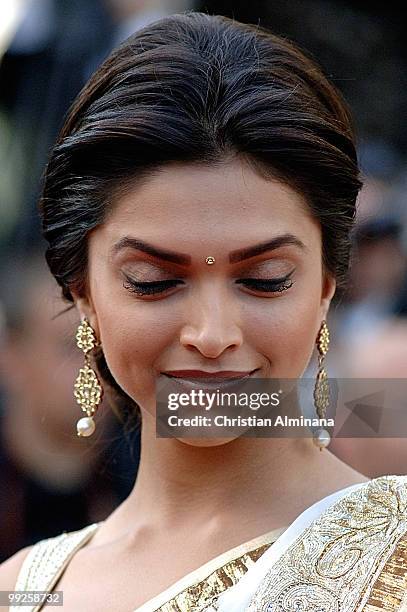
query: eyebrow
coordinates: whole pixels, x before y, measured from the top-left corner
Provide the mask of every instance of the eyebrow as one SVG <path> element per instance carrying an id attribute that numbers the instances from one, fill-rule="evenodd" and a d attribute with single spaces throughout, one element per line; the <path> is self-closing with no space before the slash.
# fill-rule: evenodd
<path id="1" fill-rule="evenodd" d="M 171 250 L 166 250 L 136 238 L 135 237 L 125 236 L 112 246 L 112 252 L 113 255 L 123 249 L 128 248 L 141 251 L 156 258 L 181 265 L 191 265 L 191 256 Z M 262 243 L 233 251 L 229 255 L 229 263 L 236 263 L 259 255 L 269 251 L 275 250 L 283 246 L 289 245 L 293 245 L 306 250 L 304 243 L 298 238 L 292 234 L 287 233 Z"/>
<path id="2" fill-rule="evenodd" d="M 254 257 L 269 251 L 275 250 L 283 246 L 289 245 L 293 245 L 305 250 L 307 250 L 303 242 L 293 234 L 287 233 L 256 245 L 233 251 L 229 255 L 229 263 L 236 263 L 249 258 Z"/>

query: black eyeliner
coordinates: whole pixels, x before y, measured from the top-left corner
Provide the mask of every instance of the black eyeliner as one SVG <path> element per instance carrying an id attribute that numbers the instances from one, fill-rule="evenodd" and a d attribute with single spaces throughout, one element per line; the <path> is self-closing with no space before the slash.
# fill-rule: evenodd
<path id="1" fill-rule="evenodd" d="M 161 281 L 151 281 L 139 282 L 124 274 L 125 280 L 123 287 L 129 291 L 139 295 L 147 295 L 158 294 L 167 289 L 171 288 L 184 281 L 177 279 L 172 279 Z M 260 291 L 273 293 L 282 292 L 290 288 L 293 284 L 291 277 L 295 269 L 285 276 L 274 279 L 266 279 L 244 278 L 236 281 L 237 284 L 244 284 L 246 287 Z"/>

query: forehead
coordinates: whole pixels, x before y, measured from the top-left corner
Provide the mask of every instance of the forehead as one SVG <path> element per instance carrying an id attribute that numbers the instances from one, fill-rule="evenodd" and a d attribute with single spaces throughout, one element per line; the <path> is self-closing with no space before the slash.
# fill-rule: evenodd
<path id="1" fill-rule="evenodd" d="M 105 238 L 113 240 L 130 233 L 147 238 L 161 238 L 173 241 L 175 237 L 187 244 L 189 239 L 198 239 L 213 242 L 224 241 L 227 235 L 229 242 L 236 240 L 237 246 L 252 239 L 256 240 L 287 232 L 305 235 L 310 233 L 318 234 L 319 226 L 312 216 L 305 198 L 288 186 L 275 179 L 264 178 L 249 165 L 237 159 L 220 165 L 172 164 L 159 168 L 140 184 L 114 199 L 102 230 Z"/>

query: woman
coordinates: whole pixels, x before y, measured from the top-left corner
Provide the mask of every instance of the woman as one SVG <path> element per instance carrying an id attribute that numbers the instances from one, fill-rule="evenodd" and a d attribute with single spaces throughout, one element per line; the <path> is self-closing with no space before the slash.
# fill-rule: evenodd
<path id="1" fill-rule="evenodd" d="M 312 61 L 290 43 L 262 29 L 215 16 L 193 13 L 168 17 L 137 32 L 105 61 L 74 103 L 49 162 L 41 208 L 48 263 L 66 298 L 76 306 L 81 319 L 77 339 L 87 361 L 75 385 L 76 397 L 87 415 L 77 423 L 80 436 L 93 433 L 102 388 L 116 392 L 116 404 L 141 413 L 142 434 L 140 467 L 132 494 L 104 521 L 21 550 L 2 566 L 2 589 L 62 591 L 68 611 L 311 610 L 399 609 L 406 589 L 399 569 L 405 561 L 406 478 L 390 476 L 370 481 L 322 448 L 330 440 L 323 431 L 311 437 L 255 438 L 235 435 L 234 439 L 155 437 L 156 386 L 175 379 L 182 389 L 194 389 L 194 379 L 209 389 L 211 376 L 218 388 L 225 389 L 231 380 L 301 378 L 317 345 L 320 367 L 316 385 L 316 408 L 323 413 L 324 358 L 328 347 L 327 313 L 334 293 L 344 285 L 349 259 L 349 239 L 360 182 L 350 117 L 339 94 Z"/>

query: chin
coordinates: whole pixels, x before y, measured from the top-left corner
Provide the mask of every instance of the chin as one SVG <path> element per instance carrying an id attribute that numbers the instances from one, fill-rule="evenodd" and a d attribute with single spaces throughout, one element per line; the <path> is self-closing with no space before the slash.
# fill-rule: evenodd
<path id="1" fill-rule="evenodd" d="M 234 436 L 236 437 L 224 438 L 174 438 L 178 441 L 184 444 L 189 446 L 200 447 L 217 447 L 225 445 L 239 438 L 241 436 Z"/>

